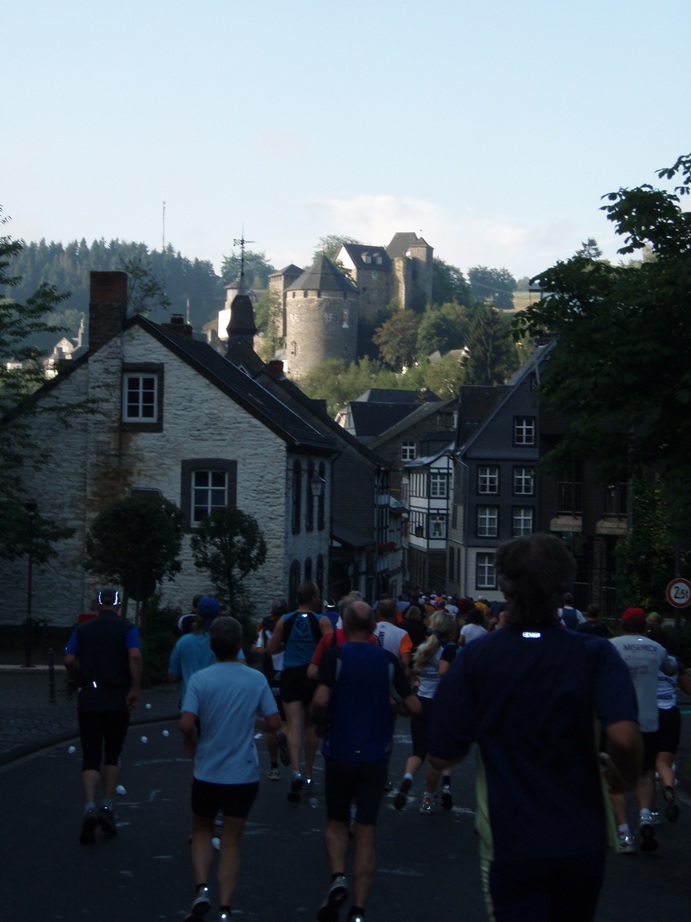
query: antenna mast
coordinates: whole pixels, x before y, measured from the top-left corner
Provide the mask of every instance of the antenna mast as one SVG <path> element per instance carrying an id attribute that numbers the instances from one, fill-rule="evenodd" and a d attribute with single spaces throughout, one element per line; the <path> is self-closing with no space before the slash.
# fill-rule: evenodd
<path id="1" fill-rule="evenodd" d="M 167 202 L 163 201 L 162 206 L 162 250 L 165 251 L 165 219 L 166 203 Z"/>
<path id="2" fill-rule="evenodd" d="M 246 240 L 244 237 L 244 228 L 243 230 L 243 234 L 240 239 L 234 237 L 233 244 L 235 246 L 240 246 L 241 250 L 241 271 L 240 278 L 244 281 L 244 270 L 245 248 L 246 244 L 252 243 L 256 241 Z"/>

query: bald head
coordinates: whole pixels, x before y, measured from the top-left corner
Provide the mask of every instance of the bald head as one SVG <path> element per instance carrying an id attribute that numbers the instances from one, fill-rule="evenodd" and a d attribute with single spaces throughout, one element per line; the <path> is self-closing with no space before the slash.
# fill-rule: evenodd
<path id="1" fill-rule="evenodd" d="M 371 633 L 374 627 L 374 619 L 371 607 L 365 602 L 361 600 L 352 600 L 346 606 L 343 612 L 342 618 L 345 632 L 348 639 L 359 637 L 368 637 Z"/>

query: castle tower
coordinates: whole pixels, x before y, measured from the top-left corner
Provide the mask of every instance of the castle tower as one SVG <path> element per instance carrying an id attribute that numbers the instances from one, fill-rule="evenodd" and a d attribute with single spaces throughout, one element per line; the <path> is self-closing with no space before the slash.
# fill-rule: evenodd
<path id="1" fill-rule="evenodd" d="M 343 359 L 348 363 L 356 359 L 359 306 L 359 295 L 357 287 L 342 274 L 331 260 L 320 254 L 312 266 L 301 274 L 286 290 L 286 373 L 297 380 L 329 358 Z"/>
<path id="2" fill-rule="evenodd" d="M 271 274 L 268 281 L 270 293 L 280 302 L 279 319 L 275 332 L 280 338 L 285 339 L 286 333 L 286 289 L 299 278 L 303 271 L 302 269 L 294 264 L 290 264 L 283 269 Z"/>
<path id="3" fill-rule="evenodd" d="M 401 308 L 422 311 L 427 303 L 431 303 L 433 272 L 433 248 L 423 239 L 413 232 L 399 232 L 394 235 L 386 250 L 393 263 L 392 282 L 392 296 L 399 300 Z"/>

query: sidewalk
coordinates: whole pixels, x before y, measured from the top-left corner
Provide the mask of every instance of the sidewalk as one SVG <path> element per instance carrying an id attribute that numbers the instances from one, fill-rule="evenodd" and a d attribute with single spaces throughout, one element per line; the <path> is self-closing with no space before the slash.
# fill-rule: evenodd
<path id="1" fill-rule="evenodd" d="M 55 700 L 51 702 L 50 671 L 47 665 L 28 667 L 12 665 L 0 665 L 0 707 L 2 714 L 0 725 L 0 766 L 8 763 L 46 746 L 78 736 L 76 693 L 69 699 L 65 672 L 61 662 L 54 669 Z M 133 725 L 178 718 L 179 710 L 180 684 L 172 684 L 143 689 L 139 706 L 132 714 L 131 721 Z"/>

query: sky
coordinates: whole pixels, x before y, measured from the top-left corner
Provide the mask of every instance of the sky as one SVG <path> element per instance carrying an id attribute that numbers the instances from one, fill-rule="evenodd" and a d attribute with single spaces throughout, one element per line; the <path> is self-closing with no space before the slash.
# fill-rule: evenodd
<path id="1" fill-rule="evenodd" d="M 343 234 L 368 244 L 386 245 L 397 231 L 416 231 L 433 247 L 436 256 L 464 270 L 476 265 L 508 269 L 516 278 L 531 276 L 569 256 L 589 237 L 596 238 L 606 257 L 616 260 L 619 241 L 600 209 L 604 193 L 649 182 L 664 187 L 655 174 L 691 149 L 688 91 L 691 84 L 688 0 L 582 0 L 577 4 L 558 0 L 347 0 L 193 0 L 61 0 L 4 0 L 1 20 L 4 83 L 0 167 L 0 204 L 9 220 L 2 232 L 25 241 L 119 240 L 171 245 L 186 258 L 211 260 L 217 271 L 242 235 L 275 266 L 309 265 L 321 237 Z"/>

